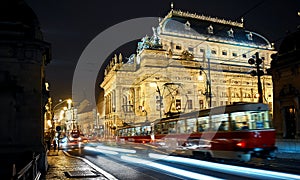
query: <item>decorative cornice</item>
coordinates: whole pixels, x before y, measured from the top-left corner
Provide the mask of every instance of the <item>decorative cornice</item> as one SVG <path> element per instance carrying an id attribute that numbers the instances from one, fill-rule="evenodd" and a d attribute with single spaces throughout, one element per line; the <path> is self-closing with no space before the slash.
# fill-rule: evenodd
<path id="1" fill-rule="evenodd" d="M 165 20 L 174 16 L 184 17 L 187 18 L 191 18 L 206 21 L 208 21 L 221 24 L 234 26 L 242 28 L 244 27 L 243 23 L 243 19 L 242 22 L 230 21 L 231 20 L 220 19 L 216 17 L 212 17 L 203 15 L 199 15 L 195 13 L 193 14 L 188 12 L 184 12 L 180 10 L 174 10 L 172 9 L 164 18 L 161 22 L 160 22 L 162 26 L 162 24 Z"/>

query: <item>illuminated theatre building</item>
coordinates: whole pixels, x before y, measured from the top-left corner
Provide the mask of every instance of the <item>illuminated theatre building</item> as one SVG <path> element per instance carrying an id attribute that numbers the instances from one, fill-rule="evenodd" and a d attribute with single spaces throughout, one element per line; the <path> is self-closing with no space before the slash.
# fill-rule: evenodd
<path id="1" fill-rule="evenodd" d="M 177 113 L 182 113 L 240 102 L 258 102 L 258 78 L 249 74 L 255 67 L 247 62 L 257 51 L 263 60 L 261 67 L 264 72 L 270 67 L 271 55 L 276 52 L 268 40 L 257 33 L 249 31 L 244 28 L 243 21 L 237 22 L 179 11 L 172 9 L 165 18 L 159 20 L 159 26 L 154 28 L 152 37 L 145 36 L 138 44 L 136 54 L 131 55 L 124 64 L 122 54 L 114 56 L 106 68 L 104 79 L 100 86 L 104 89 L 105 132 L 107 137 L 112 137 L 115 129 L 127 124 L 146 123 Z M 272 107 L 272 81 L 271 76 L 265 75 L 261 77 L 263 96 L 263 101 Z"/>

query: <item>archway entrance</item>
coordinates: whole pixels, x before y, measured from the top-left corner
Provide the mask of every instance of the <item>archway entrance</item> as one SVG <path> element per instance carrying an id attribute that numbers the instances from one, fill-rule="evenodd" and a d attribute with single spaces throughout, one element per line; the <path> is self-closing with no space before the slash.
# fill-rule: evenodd
<path id="1" fill-rule="evenodd" d="M 285 106 L 283 110 L 284 110 L 284 128 L 285 126 L 284 133 L 284 138 L 289 139 L 294 139 L 296 134 L 296 109 L 294 105 L 289 105 L 291 106 Z"/>

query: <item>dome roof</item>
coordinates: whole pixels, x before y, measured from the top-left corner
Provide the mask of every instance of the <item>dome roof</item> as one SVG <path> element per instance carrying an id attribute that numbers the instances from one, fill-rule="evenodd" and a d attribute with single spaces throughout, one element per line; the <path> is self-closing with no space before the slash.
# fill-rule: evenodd
<path id="1" fill-rule="evenodd" d="M 282 42 L 279 49 L 278 53 L 279 57 L 281 55 L 283 55 L 297 51 L 300 51 L 300 30 L 298 29 L 299 30 L 295 32 L 290 34 L 286 37 L 285 38 Z"/>
<path id="2" fill-rule="evenodd" d="M 201 15 L 201 16 L 194 14 L 187 13 L 179 11 L 171 11 L 165 18 L 161 23 L 162 33 L 176 33 L 194 36 L 200 36 L 204 38 L 208 38 L 211 40 L 229 43 L 231 42 L 235 43 L 242 44 L 249 46 L 260 46 L 266 48 L 271 48 L 271 44 L 267 39 L 262 36 L 258 34 L 244 29 L 243 27 L 243 23 L 235 22 L 222 19 L 214 18 Z"/>
<path id="3" fill-rule="evenodd" d="M 23 38 L 28 39 L 42 39 L 42 35 L 40 29 L 39 23 L 37 17 L 31 8 L 22 0 L 3 0 L 1 1 L 0 2 L 0 33 L 1 39 Z"/>
<path id="4" fill-rule="evenodd" d="M 300 30 L 290 34 L 287 36 L 285 38 L 280 45 L 278 53 L 276 54 L 272 57 L 271 68 L 281 68 L 285 66 L 292 66 L 295 64 L 299 64 L 300 62 Z"/>

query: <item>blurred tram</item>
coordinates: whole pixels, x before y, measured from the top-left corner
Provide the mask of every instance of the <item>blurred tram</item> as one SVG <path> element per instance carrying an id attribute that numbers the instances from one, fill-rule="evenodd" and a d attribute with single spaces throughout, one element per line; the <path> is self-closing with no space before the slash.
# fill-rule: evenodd
<path id="1" fill-rule="evenodd" d="M 260 103 L 235 103 L 231 105 L 221 106 L 209 109 L 182 114 L 157 120 L 150 124 L 140 124 L 133 126 L 129 126 L 117 129 L 117 141 L 120 142 L 151 143 L 151 144 L 176 154 L 187 155 L 199 157 L 206 157 L 232 159 L 247 161 L 251 160 L 251 157 L 260 157 L 264 158 L 269 157 L 273 158 L 276 149 L 275 142 L 275 130 L 272 126 L 268 105 Z"/>

